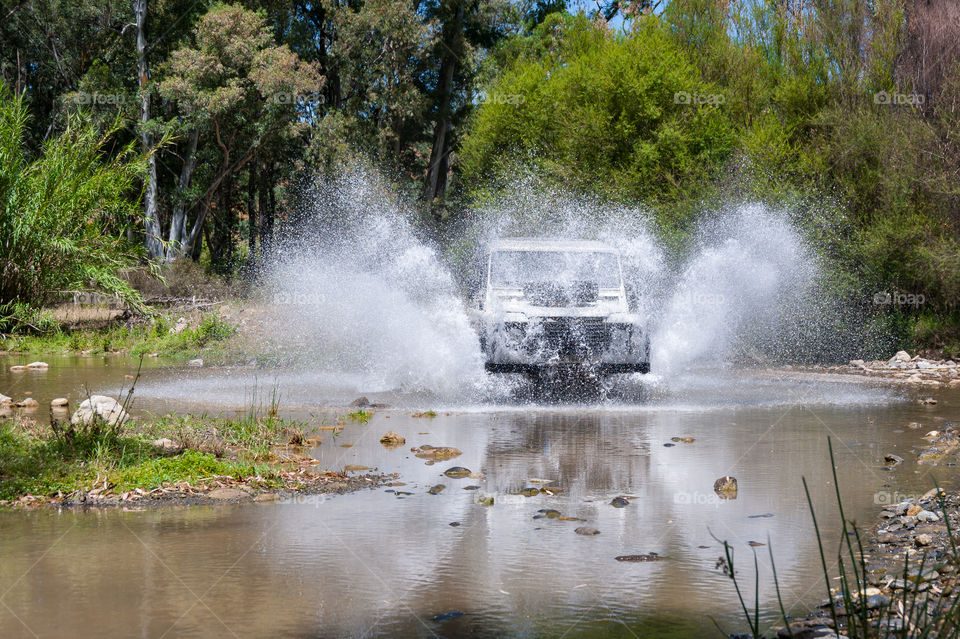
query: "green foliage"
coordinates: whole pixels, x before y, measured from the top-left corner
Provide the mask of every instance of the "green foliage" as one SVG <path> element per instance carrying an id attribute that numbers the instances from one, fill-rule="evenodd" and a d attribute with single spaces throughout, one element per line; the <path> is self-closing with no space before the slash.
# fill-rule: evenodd
<path id="1" fill-rule="evenodd" d="M 350 413 L 346 416 L 348 420 L 357 422 L 365 424 L 369 422 L 374 413 L 360 409 L 354 412 Z"/>
<path id="2" fill-rule="evenodd" d="M 78 428 L 62 425 L 47 429 L 35 425 L 29 426 L 9 420 L 0 420 L 0 499 L 14 499 L 25 494 L 48 495 L 90 487 L 95 480 L 106 480 L 118 492 L 139 488 L 148 491 L 169 482 L 195 483 L 213 476 L 231 476 L 239 479 L 257 475 L 268 480 L 276 477 L 277 467 L 257 461 L 269 457 L 270 444 L 294 427 L 294 423 L 272 419 L 212 420 L 195 417 L 164 419 L 141 425 L 139 434 L 125 434 L 118 428 L 96 425 Z M 184 451 L 171 457 L 151 444 L 151 437 L 173 435 L 186 444 Z M 200 436 L 213 432 L 223 438 L 223 442 L 232 446 L 233 458 L 223 457 L 224 450 L 210 451 Z"/>
<path id="3" fill-rule="evenodd" d="M 95 289 L 114 295 L 135 308 L 143 308 L 140 296 L 116 274 L 136 258 L 138 251 L 126 242 L 123 232 L 136 214 L 136 199 L 129 196 L 142 168 L 142 160 L 128 148 L 116 152 L 111 146 L 111 136 L 118 124 L 103 135 L 84 122 L 81 116 L 71 116 L 62 134 L 49 138 L 35 159 L 30 160 L 23 144 L 28 118 L 23 96 L 15 96 L 0 82 L 0 255 L 0 331 L 27 327 L 42 330 L 49 327 L 34 325 L 34 311 L 60 292 Z"/>
<path id="4" fill-rule="evenodd" d="M 704 168 L 713 167 L 728 157 L 733 140 L 732 129 L 720 105 L 724 100 L 715 87 L 703 81 L 686 57 L 672 42 L 656 18 L 643 19 L 629 36 L 617 36 L 580 16 L 563 28 L 557 53 L 538 60 L 521 59 L 492 84 L 464 142 L 460 157 L 466 183 L 503 175 L 525 161 L 535 163 L 550 180 L 620 200 L 670 197 L 710 175 Z"/>
<path id="5" fill-rule="evenodd" d="M 55 327 L 49 332 L 38 335 L 16 334 L 0 339 L 0 350 L 35 353 L 56 353 L 65 354 L 81 352 L 98 353 L 125 351 L 134 357 L 156 353 L 161 356 L 172 357 L 191 357 L 220 343 L 227 343 L 236 333 L 238 329 L 215 313 L 203 315 L 196 327 L 189 327 L 176 334 L 170 329 L 175 323 L 175 318 L 158 315 L 149 322 L 130 326 L 118 326 L 92 331 L 62 331 Z"/>

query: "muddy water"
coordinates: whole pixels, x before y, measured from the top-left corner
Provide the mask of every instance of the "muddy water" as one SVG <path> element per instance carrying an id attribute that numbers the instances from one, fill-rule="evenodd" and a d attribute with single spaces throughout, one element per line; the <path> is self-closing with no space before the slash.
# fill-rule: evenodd
<path id="1" fill-rule="evenodd" d="M 519 405 L 501 397 L 460 402 L 375 389 L 367 397 L 405 407 L 379 410 L 368 424 L 350 424 L 335 438 L 328 430 L 314 454 L 330 469 L 356 463 L 400 474 L 406 497 L 380 489 L 329 498 L 304 498 L 288 503 L 140 510 L 0 512 L 0 636 L 429 636 L 721 636 L 711 618 L 727 631 L 744 630 L 732 584 L 714 566 L 723 549 L 713 536 L 732 543 L 745 589 L 752 594 L 752 541 L 771 542 L 785 605 L 796 612 L 825 597 L 816 545 L 799 478 L 806 475 L 830 549 L 838 539 L 826 439 L 833 436 L 848 516 L 869 523 L 890 490 L 926 490 L 929 482 L 909 454 L 924 432 L 955 418 L 960 394 L 941 392 L 937 406 L 923 406 L 901 391 L 808 375 L 725 370 L 656 382 L 644 403 L 630 403 L 629 395 L 590 405 Z M 347 410 L 331 407 L 360 389 L 340 379 L 339 386 L 289 373 L 146 369 L 136 392 L 140 411 L 195 410 L 226 411 L 247 406 L 255 388 L 278 386 L 290 414 L 329 420 Z M 16 397 L 29 389 L 42 404 L 52 396 L 82 397 L 79 384 L 112 392 L 135 365 L 126 360 L 89 358 L 82 361 L 53 361 L 49 372 L 21 376 L 0 372 L 0 392 Z M 454 446 L 464 451 L 456 460 L 428 465 L 408 450 L 418 444 Z M 739 499 L 721 502 L 713 494 L 713 480 L 729 473 L 739 480 Z M 527 498 L 518 493 L 543 478 L 564 492 Z M 406 436 L 407 446 L 388 451 L 377 440 L 389 429 Z M 441 473 L 455 464 L 486 475 L 484 479 L 450 479 Z M 615 556 L 652 552 L 664 557 L 655 563 L 622 563 Z M 769 547 L 757 547 L 762 583 L 770 585 Z M 894 475 L 881 466 L 887 451 L 908 459 Z M 760 606 L 767 620 L 775 618 L 776 599 L 767 587 Z M 547 507 L 587 522 L 532 518 Z M 412 418 L 414 408 L 436 410 L 436 418 Z M 634 497 L 624 509 L 608 504 L 618 495 Z M 694 437 L 694 443 L 664 446 L 673 436 Z M 575 527 L 598 528 L 599 536 L 577 536 Z M 475 504 L 478 494 L 494 496 L 492 508 Z M 953 481 L 954 468 L 942 468 L 937 478 Z M 904 428 L 912 420 L 930 427 L 919 431 Z M 447 488 L 435 496 L 426 490 L 441 482 Z"/>

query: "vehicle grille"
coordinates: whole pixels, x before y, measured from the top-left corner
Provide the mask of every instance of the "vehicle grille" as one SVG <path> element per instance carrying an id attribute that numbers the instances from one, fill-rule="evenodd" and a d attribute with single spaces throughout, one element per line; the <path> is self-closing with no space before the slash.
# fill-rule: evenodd
<path id="1" fill-rule="evenodd" d="M 541 323 L 543 345 L 551 349 L 555 349 L 565 354 L 598 353 L 603 350 L 608 341 L 608 332 L 602 318 L 545 318 Z"/>

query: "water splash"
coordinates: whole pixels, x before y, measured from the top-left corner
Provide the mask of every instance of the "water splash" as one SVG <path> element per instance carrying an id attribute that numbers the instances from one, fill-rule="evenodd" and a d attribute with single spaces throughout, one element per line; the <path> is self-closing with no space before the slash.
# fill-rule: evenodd
<path id="1" fill-rule="evenodd" d="M 429 390 L 447 395 L 461 393 L 483 383 L 482 364 L 478 341 L 470 325 L 455 282 L 434 248 L 417 235 L 411 222 L 412 214 L 388 188 L 369 174 L 352 174 L 327 183 L 318 183 L 305 197 L 306 214 L 298 221 L 296 237 L 288 236 L 280 243 L 276 265 L 265 278 L 265 287 L 275 308 L 275 341 L 302 366 L 352 375 L 359 389 Z"/>
<path id="2" fill-rule="evenodd" d="M 263 280 L 273 311 L 271 339 L 306 371 L 347 380 L 359 391 L 394 390 L 428 392 L 447 399 L 479 400 L 505 394 L 512 387 L 485 374 L 478 340 L 469 320 L 469 301 L 479 287 L 484 249 L 492 239 L 527 235 L 603 240 L 621 250 L 625 277 L 639 295 L 639 311 L 646 319 L 652 335 L 653 374 L 645 381 L 667 380 L 693 368 L 712 367 L 743 358 L 767 361 L 776 354 L 803 351 L 805 337 L 795 335 L 794 328 L 805 324 L 821 341 L 832 328 L 816 325 L 822 308 L 821 270 L 815 255 L 786 213 L 752 202 L 705 214 L 689 250 L 682 254 L 666 250 L 657 236 L 652 216 L 644 208 L 612 205 L 546 187 L 529 177 L 520 177 L 513 186 L 463 216 L 443 237 L 433 239 L 419 229 L 416 208 L 371 173 L 353 172 L 306 189 L 296 223 L 287 225 L 298 232 L 279 243 L 276 265 Z"/>

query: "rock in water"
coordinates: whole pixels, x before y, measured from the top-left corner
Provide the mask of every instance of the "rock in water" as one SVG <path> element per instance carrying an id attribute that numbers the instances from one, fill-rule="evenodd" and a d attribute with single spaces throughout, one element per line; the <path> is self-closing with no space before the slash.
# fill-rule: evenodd
<path id="1" fill-rule="evenodd" d="M 405 444 L 405 437 L 394 431 L 389 431 L 380 438 L 380 443 L 387 448 L 393 449 Z"/>
<path id="2" fill-rule="evenodd" d="M 417 458 L 439 461 L 449 460 L 462 454 L 461 450 L 451 447 L 435 447 L 427 445 L 423 445 L 415 455 Z"/>
<path id="3" fill-rule="evenodd" d="M 616 561 L 627 562 L 652 562 L 660 560 L 659 554 L 652 552 L 645 554 L 623 555 L 615 557 Z"/>
<path id="4" fill-rule="evenodd" d="M 16 407 L 27 408 L 35 408 L 39 406 L 39 402 L 37 400 L 28 397 L 16 403 Z"/>
<path id="5" fill-rule="evenodd" d="M 366 396 L 361 396 L 349 404 L 349 407 L 362 408 L 370 406 L 370 402 Z"/>
<path id="6" fill-rule="evenodd" d="M 82 402 L 71 418 L 71 423 L 75 425 L 88 424 L 97 416 L 111 426 L 122 424 L 130 418 L 123 409 L 119 402 L 108 396 L 94 395 Z"/>
<path id="7" fill-rule="evenodd" d="M 187 362 L 187 366 L 194 367 L 203 367 L 204 363 L 203 359 L 194 359 Z"/>
<path id="8" fill-rule="evenodd" d="M 627 506 L 631 503 L 625 497 L 619 496 L 614 498 L 610 503 L 613 507 L 618 508 L 622 508 Z"/>
<path id="9" fill-rule="evenodd" d="M 51 401 L 51 407 L 66 407 L 69 403 L 67 398 L 56 398 Z"/>
<path id="10" fill-rule="evenodd" d="M 12 404 L 12 398 L 8 396 L 1 394 L 0 395 L 0 405 Z"/>
<path id="11" fill-rule="evenodd" d="M 724 476 L 715 481 L 714 488 L 715 493 L 722 499 L 736 499 L 738 492 L 738 483 L 736 478 L 731 476 Z"/>
<path id="12" fill-rule="evenodd" d="M 438 495 L 447 487 L 443 484 L 437 484 L 429 489 L 427 492 L 433 495 Z"/>
<path id="13" fill-rule="evenodd" d="M 38 361 L 30 363 L 26 365 L 28 369 L 39 370 L 44 370 L 50 367 L 46 362 Z"/>
<path id="14" fill-rule="evenodd" d="M 451 478 L 463 478 L 467 477 L 471 474 L 470 470 L 464 467 L 455 466 L 445 471 L 443 474 Z"/>
<path id="15" fill-rule="evenodd" d="M 600 534 L 600 531 L 594 528 L 586 526 L 582 526 L 575 529 L 575 534 L 586 536 L 590 536 Z"/>

